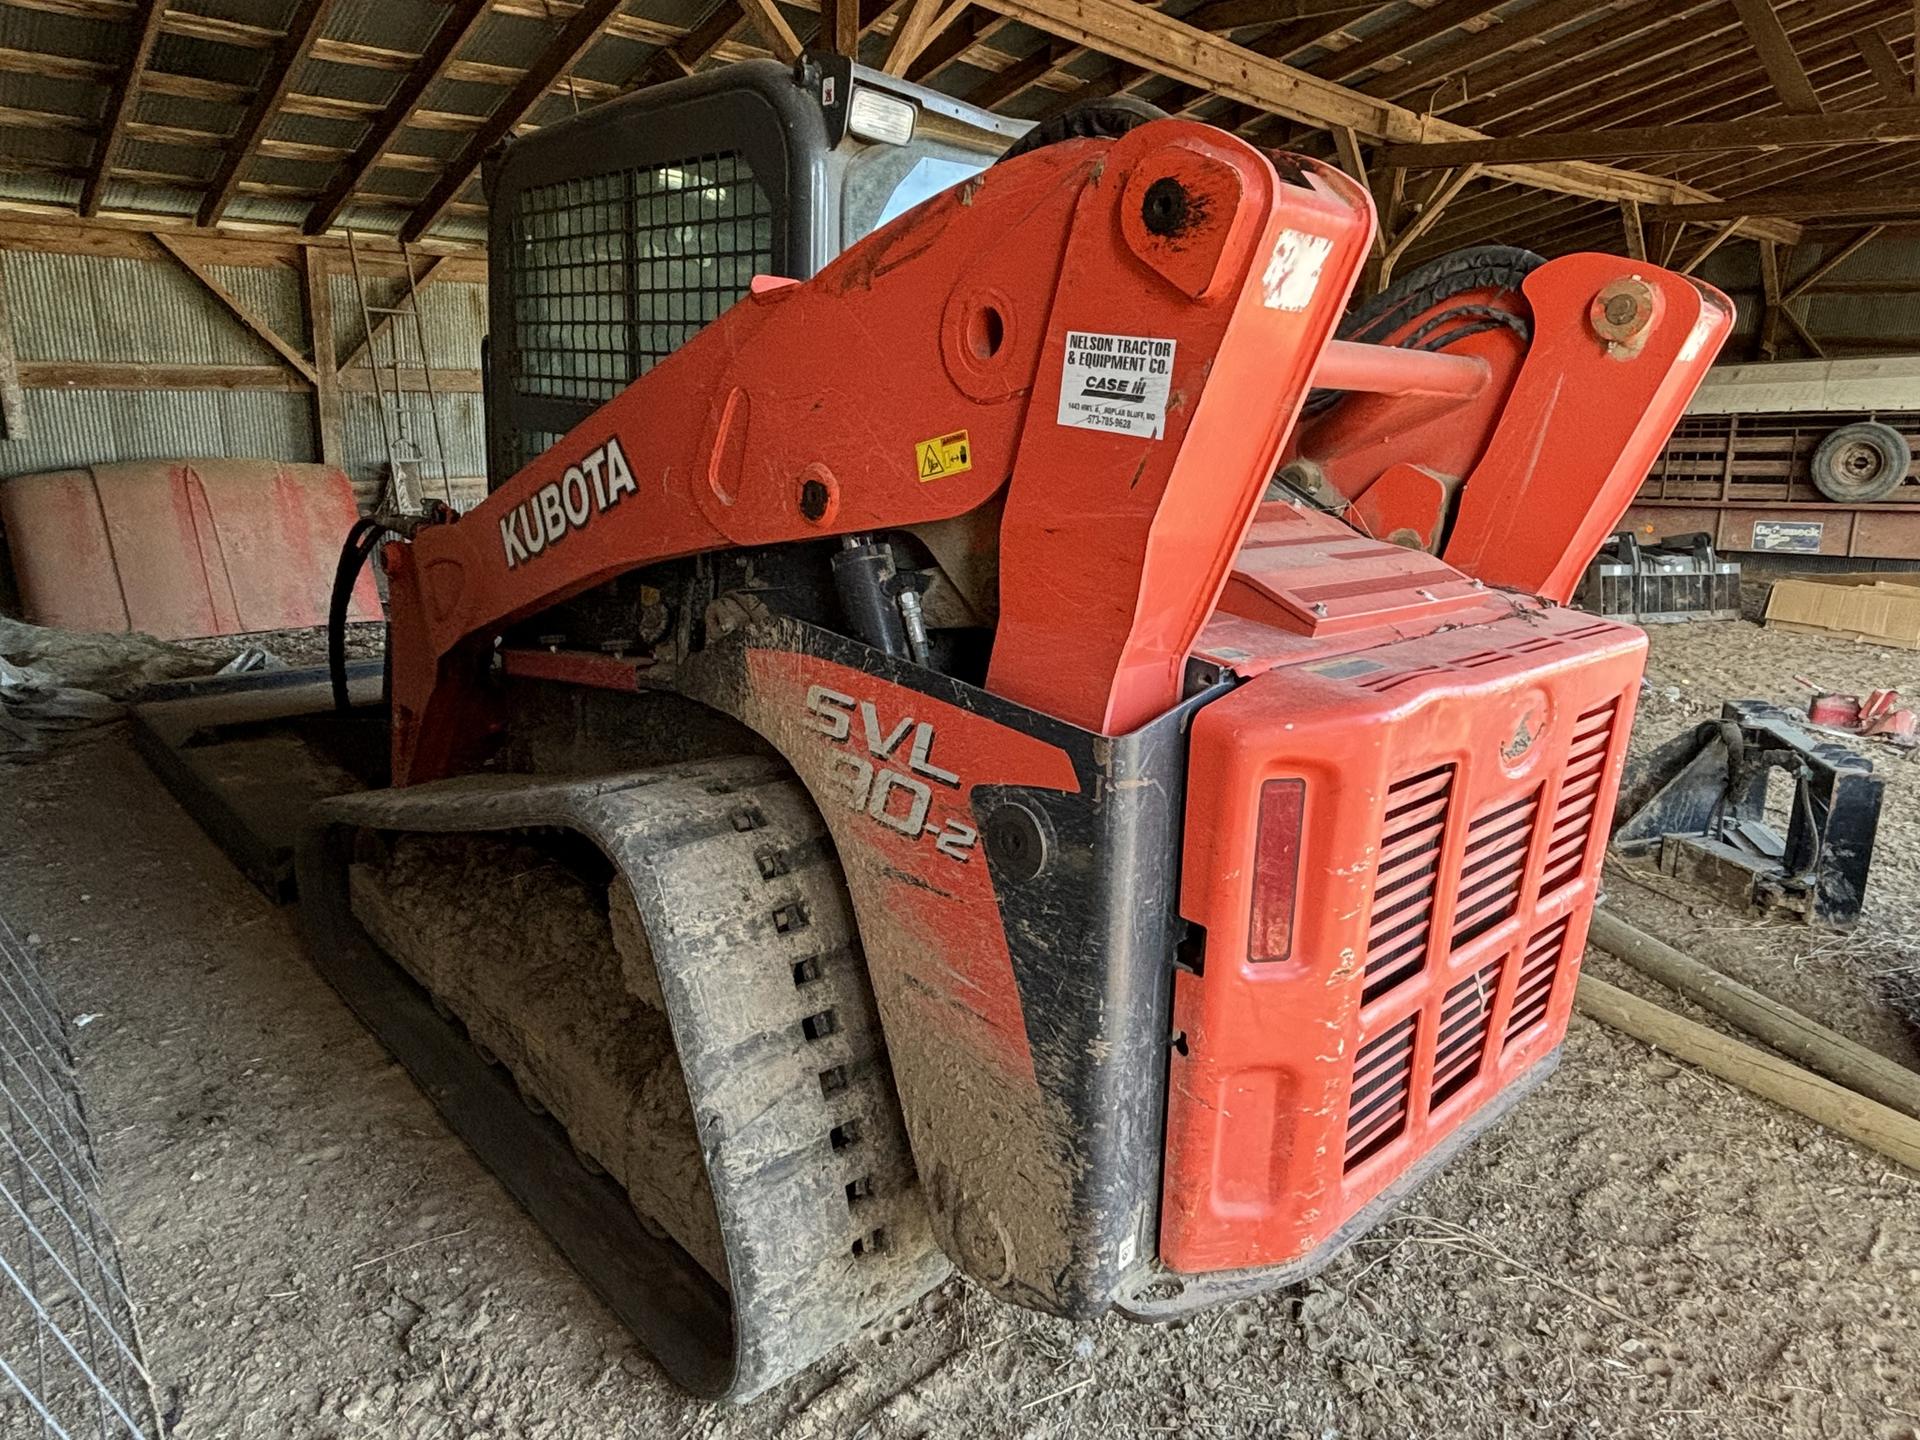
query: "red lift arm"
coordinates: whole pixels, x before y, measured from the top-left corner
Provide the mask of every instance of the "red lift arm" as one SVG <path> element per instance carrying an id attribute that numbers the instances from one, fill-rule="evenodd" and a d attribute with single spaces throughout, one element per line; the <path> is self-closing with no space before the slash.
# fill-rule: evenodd
<path id="1" fill-rule="evenodd" d="M 472 767 L 492 731 L 482 683 L 494 638 L 507 625 L 639 566 L 707 551 L 900 528 L 964 514 L 1003 494 L 999 612 L 988 689 L 1101 734 L 1126 733 L 1176 701 L 1187 656 L 1212 610 L 1311 383 L 1370 390 L 1424 405 L 1460 405 L 1483 457 L 1465 484 L 1447 556 L 1484 579 L 1561 595 L 1628 500 L 1645 449 L 1667 433 L 1731 319 L 1723 302 L 1691 281 L 1609 256 L 1579 256 L 1542 268 L 1526 287 L 1542 318 L 1491 442 L 1486 360 L 1329 341 L 1371 237 L 1371 202 L 1351 179 L 1311 161 L 1269 156 L 1211 126 L 1166 120 L 1114 140 L 1062 143 L 992 169 L 876 231 L 809 282 L 756 281 L 754 292 L 523 470 L 458 524 L 430 526 L 387 550 L 393 631 L 394 777 L 403 785 Z M 1590 322 L 1587 312 L 1620 285 L 1635 286 L 1637 310 Z M 919 461 L 930 443 L 948 457 L 931 477 Z"/>

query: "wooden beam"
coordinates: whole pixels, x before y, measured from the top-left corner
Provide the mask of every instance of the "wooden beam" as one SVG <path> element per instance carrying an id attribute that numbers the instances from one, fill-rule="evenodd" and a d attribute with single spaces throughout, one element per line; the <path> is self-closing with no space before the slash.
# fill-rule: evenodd
<path id="1" fill-rule="evenodd" d="M 0 264 L 0 437 L 11 440 L 25 438 L 28 432 L 21 375 L 7 295 L 4 266 Z"/>
<path id="2" fill-rule="evenodd" d="M 1680 268 L 1680 274 L 1690 275 L 1728 239 L 1732 237 L 1744 217 L 1737 217 L 1722 224 Z M 1681 227 L 1675 225 L 1676 234 Z"/>
<path id="3" fill-rule="evenodd" d="M 1788 327 L 1793 330 L 1803 344 L 1815 358 L 1824 360 L 1829 357 L 1819 342 L 1810 332 L 1788 303 L 1783 299 L 1777 310 L 1778 314 Z"/>
<path id="4" fill-rule="evenodd" d="M 1538 133 L 1482 140 L 1387 146 L 1375 161 L 1378 165 L 1444 169 L 1471 162 L 1486 165 L 1563 160 L 1709 154 L 1748 149 L 1760 150 L 1920 140 L 1920 105 L 1909 104 L 1820 116 L 1776 116 L 1697 124 L 1656 125 Z"/>
<path id="5" fill-rule="evenodd" d="M 1378 285 L 1383 288 L 1391 282 L 1393 271 L 1400 260 L 1421 236 L 1436 223 L 1447 206 L 1471 182 L 1479 176 L 1478 167 L 1468 166 L 1440 176 L 1432 192 L 1421 205 L 1416 217 L 1394 237 L 1380 263 Z"/>
<path id="6" fill-rule="evenodd" d="M 695 73 L 701 65 L 726 43 L 746 19 L 735 0 L 718 0 L 699 23 L 678 40 L 663 48 L 652 57 L 635 80 L 634 89 L 641 89 Z"/>
<path id="7" fill-rule="evenodd" d="M 1749 36 L 1772 85 L 1786 110 L 1802 114 L 1820 114 L 1821 105 L 1771 0 L 1731 0 Z"/>
<path id="8" fill-rule="evenodd" d="M 98 213 L 116 156 L 134 110 L 141 79 L 149 63 L 167 13 L 166 0 L 143 0 L 128 29 L 132 39 L 128 57 L 118 85 L 111 90 L 106 118 L 94 152 L 91 169 L 83 188 L 79 213 L 90 218 Z"/>
<path id="9" fill-rule="evenodd" d="M 1541 0 L 1511 17 L 1476 32 L 1466 33 L 1426 57 L 1381 75 L 1360 87 L 1366 94 L 1396 100 L 1429 86 L 1460 76 L 1470 66 L 1506 52 L 1595 11 L 1595 0 Z"/>
<path id="10" fill-rule="evenodd" d="M 941 69 L 966 55 L 984 38 L 1006 22 L 991 12 L 980 10 L 968 5 L 958 21 L 948 26 L 925 46 L 908 67 L 906 77 L 917 82 L 926 82 Z M 977 51 L 973 58 L 978 61 L 982 58 Z"/>
<path id="11" fill-rule="evenodd" d="M 339 373 L 339 387 L 348 392 L 378 394 L 383 387 L 390 393 L 394 387 L 397 372 L 399 390 L 403 393 L 483 393 L 483 374 L 477 369 L 447 369 L 436 366 L 432 371 L 431 385 L 426 371 L 405 366 L 397 371 L 383 366 L 378 376 L 368 369 L 344 370 Z"/>
<path id="12" fill-rule="evenodd" d="M 161 391 L 186 390 L 304 392 L 311 388 L 302 377 L 278 365 L 158 365 L 140 362 L 23 361 L 19 366 L 23 390 L 68 389 L 128 391 Z M 437 393 L 480 393 L 484 386 L 479 369 L 434 369 L 433 388 Z M 339 372 L 339 389 L 352 393 L 374 393 L 376 381 L 370 371 Z M 426 393 L 427 387 L 424 371 L 403 368 L 399 373 L 401 391 L 408 393 Z M 392 390 L 392 372 L 383 370 L 379 381 Z"/>
<path id="13" fill-rule="evenodd" d="M 1230 100 L 1319 127 L 1347 125 L 1363 138 L 1397 143 L 1486 139 L 1481 132 L 1379 100 L 1308 74 L 1131 0 L 982 0 L 986 7 L 1144 70 L 1152 70 Z M 1704 194 L 1680 182 L 1639 172 L 1577 162 L 1492 167 L 1497 178 L 1561 193 L 1605 200 L 1635 199 L 1647 204 L 1708 202 Z M 1773 237 L 1790 238 L 1797 231 L 1762 224 Z"/>
<path id="14" fill-rule="evenodd" d="M 1781 267 L 1777 246 L 1772 242 L 1762 240 L 1759 244 L 1760 266 L 1763 300 L 1763 310 L 1756 337 L 1760 358 L 1771 360 L 1777 356 L 1781 306 Z"/>
<path id="15" fill-rule="evenodd" d="M 161 232 L 153 235 L 154 242 L 206 289 L 240 324 L 281 358 L 287 366 L 311 384 L 317 382 L 317 372 L 311 362 L 228 290 L 173 236 Z"/>
<path id="16" fill-rule="evenodd" d="M 905 9 L 895 27 L 887 54 L 882 67 L 884 73 L 903 77 L 912 63 L 932 40 L 966 8 L 967 0 L 906 0 Z"/>
<path id="17" fill-rule="evenodd" d="M 1690 221 L 1716 221 L 1739 216 L 1821 220 L 1857 216 L 1920 216 L 1920 187 L 1902 186 L 1876 191 L 1870 187 L 1841 189 L 1821 187 L 1807 189 L 1783 187 L 1751 193 L 1734 200 L 1680 203 L 1661 207 L 1660 219 Z"/>
<path id="18" fill-rule="evenodd" d="M 550 86 L 576 64 L 598 40 L 619 11 L 623 0 L 585 0 L 522 78 L 456 156 L 403 225 L 401 232 L 403 239 L 413 242 L 434 226 L 473 179 L 485 154 L 505 137 L 544 98 Z"/>
<path id="19" fill-rule="evenodd" d="M 1360 42 L 1339 51 L 1315 67 L 1314 73 L 1331 80 L 1346 80 L 1361 75 L 1392 56 L 1414 48 L 1464 24 L 1495 8 L 1499 0 L 1440 0 L 1429 8 L 1415 11 L 1397 24 L 1385 26 Z"/>
<path id="20" fill-rule="evenodd" d="M 804 47 L 778 7 L 777 0 L 739 0 L 741 9 L 775 58 L 789 64 L 798 59 Z"/>
<path id="21" fill-rule="evenodd" d="M 1783 303 L 1790 303 L 1819 286 L 1822 281 L 1854 254 L 1885 232 L 1885 226 L 1872 226 L 1863 230 L 1826 257 L 1803 277 L 1789 286 L 1782 295 Z"/>
<path id="22" fill-rule="evenodd" d="M 1637 202 L 1623 199 L 1620 203 L 1620 208 L 1626 251 L 1629 258 L 1642 261 L 1649 257 L 1640 208 Z"/>
<path id="23" fill-rule="evenodd" d="M 859 0 L 821 0 L 821 26 L 816 42 L 819 48 L 850 58 L 858 58 L 860 34 Z"/>
<path id="24" fill-rule="evenodd" d="M 308 324 L 314 367 L 314 421 L 317 451 L 324 465 L 345 467 L 345 411 L 337 379 L 337 359 L 328 251 L 309 247 L 303 251 L 301 275 L 302 297 Z"/>
<path id="25" fill-rule="evenodd" d="M 1912 98 L 1905 72 L 1882 34 L 1876 29 L 1868 28 L 1851 36 L 1853 45 L 1872 76 L 1882 96 L 1888 103 L 1896 105 L 1911 103 Z"/>
<path id="26" fill-rule="evenodd" d="M 216 224 L 234 195 L 242 172 L 251 160 L 267 127 L 274 121 L 284 97 L 291 91 L 293 81 L 329 16 L 337 0 L 301 0 L 289 22 L 287 32 L 263 70 L 256 93 L 224 155 L 197 213 L 197 223 L 205 227 Z"/>
<path id="27" fill-rule="evenodd" d="M 49 362 L 26 361 L 20 365 L 21 383 L 25 389 L 72 389 L 134 391 L 195 390 L 300 392 L 308 388 L 302 377 L 279 365 L 157 365 L 145 363 Z"/>
<path id="28" fill-rule="evenodd" d="M 439 80 L 442 71 L 471 37 L 489 11 L 489 0 L 456 0 L 447 9 L 438 28 L 416 65 L 408 72 L 383 111 L 347 159 L 345 165 L 316 202 L 303 227 L 308 234 L 324 233 L 334 224 L 360 186 L 410 122 L 426 91 Z"/>

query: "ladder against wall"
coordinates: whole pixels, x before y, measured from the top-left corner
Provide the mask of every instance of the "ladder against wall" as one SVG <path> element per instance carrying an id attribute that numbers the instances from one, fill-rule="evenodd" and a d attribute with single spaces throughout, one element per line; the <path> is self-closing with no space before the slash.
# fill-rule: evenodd
<path id="1" fill-rule="evenodd" d="M 387 468 L 385 488 L 374 508 L 408 514 L 419 513 L 428 497 L 454 504 L 439 393 L 419 304 L 420 292 L 413 249 L 404 239 L 399 242 L 403 276 L 400 292 L 390 304 L 374 304 L 354 230 L 346 231 L 352 277 L 365 328 L 365 354 L 373 376 L 372 394 L 378 407 Z M 424 426 L 407 402 L 408 391 L 424 393 L 428 418 Z M 419 384 L 408 388 L 405 382 L 411 376 L 419 377 Z"/>

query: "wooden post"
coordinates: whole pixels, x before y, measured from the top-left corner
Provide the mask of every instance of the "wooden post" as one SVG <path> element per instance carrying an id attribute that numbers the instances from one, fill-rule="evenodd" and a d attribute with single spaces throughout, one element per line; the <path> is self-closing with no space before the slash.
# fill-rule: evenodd
<path id="1" fill-rule="evenodd" d="M 1589 942 L 1724 1018 L 1766 1044 L 1840 1084 L 1920 1120 L 1920 1075 L 1813 1021 L 1781 1003 L 1653 937 L 1606 910 L 1594 912 Z"/>
<path id="2" fill-rule="evenodd" d="M 23 389 L 7 297 L 3 264 L 0 262 L 0 435 L 7 439 L 24 439 L 27 432 Z"/>
<path id="3" fill-rule="evenodd" d="M 345 465 L 345 425 L 344 406 L 338 383 L 333 312 L 327 251 L 318 246 L 304 247 L 302 272 L 303 296 L 312 345 L 314 377 L 314 416 L 317 447 L 322 464 L 343 469 Z"/>
<path id="4" fill-rule="evenodd" d="M 1761 277 L 1763 294 L 1763 315 L 1757 334 L 1757 343 L 1760 357 L 1769 360 L 1776 358 L 1779 345 L 1778 339 L 1782 290 L 1780 278 L 1781 268 L 1777 246 L 1773 241 L 1761 240 L 1759 244 Z"/>
<path id="5" fill-rule="evenodd" d="M 1620 205 L 1627 254 L 1630 259 L 1643 261 L 1649 258 L 1639 203 L 1632 199 L 1621 200 Z"/>
<path id="6" fill-rule="evenodd" d="M 1578 983 L 1575 1008 L 1589 1017 L 1853 1139 L 1910 1168 L 1920 1170 L 1920 1123 L 1893 1109 L 1819 1077 L 1769 1053 L 1730 1038 L 1584 973 Z"/>

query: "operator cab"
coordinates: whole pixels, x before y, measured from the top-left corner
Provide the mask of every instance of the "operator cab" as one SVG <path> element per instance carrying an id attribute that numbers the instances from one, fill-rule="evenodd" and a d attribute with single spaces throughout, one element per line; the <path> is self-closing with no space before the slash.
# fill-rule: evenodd
<path id="1" fill-rule="evenodd" d="M 768 59 L 731 65 L 645 90 L 550 127 L 509 146 L 487 169 L 491 255 L 486 399 L 489 489 L 497 487 L 745 294 L 755 274 L 809 279 L 845 248 L 933 195 L 983 170 L 1030 127 L 833 55 L 809 54 L 790 67 Z"/>

